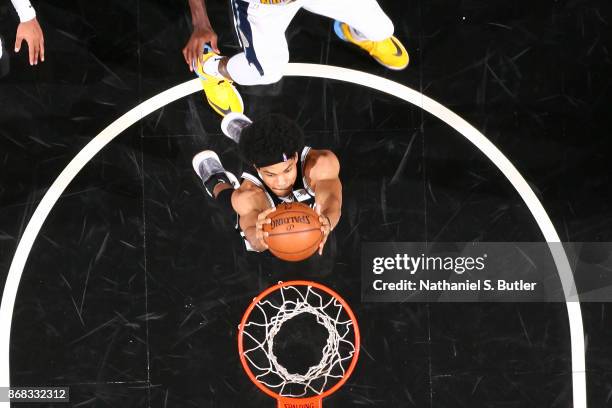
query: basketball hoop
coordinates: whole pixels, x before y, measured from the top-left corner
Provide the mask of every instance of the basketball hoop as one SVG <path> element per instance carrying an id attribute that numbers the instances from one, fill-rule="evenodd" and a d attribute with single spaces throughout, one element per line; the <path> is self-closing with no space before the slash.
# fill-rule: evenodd
<path id="1" fill-rule="evenodd" d="M 269 288 L 256 297 L 246 310 L 239 327 L 238 340 L 239 355 L 243 368 L 253 383 L 262 391 L 278 401 L 277 408 L 321 408 L 323 399 L 338 390 L 347 380 L 353 371 L 357 362 L 360 348 L 360 334 L 356 318 L 346 301 L 335 292 L 323 285 L 307 281 L 290 281 L 279 283 Z M 291 372 L 281 364 L 274 352 L 275 338 L 285 323 L 298 316 L 309 316 L 327 331 L 327 338 L 318 363 L 308 367 L 305 373 Z"/>

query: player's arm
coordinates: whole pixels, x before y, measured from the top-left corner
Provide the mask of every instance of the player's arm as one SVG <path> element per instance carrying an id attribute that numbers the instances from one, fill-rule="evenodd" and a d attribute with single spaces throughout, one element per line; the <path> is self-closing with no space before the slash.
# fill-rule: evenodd
<path id="1" fill-rule="evenodd" d="M 335 154 L 328 150 L 321 150 L 314 152 L 317 155 L 313 159 L 313 164 L 309 172 L 309 178 L 310 184 L 315 193 L 315 200 L 318 212 L 329 220 L 331 230 L 333 230 L 338 223 L 341 217 L 342 195 L 342 185 L 339 176 L 340 167 L 339 162 Z"/>
<path id="2" fill-rule="evenodd" d="M 189 5 L 191 13 L 193 30 L 189 40 L 183 49 L 182 53 L 186 62 L 189 66 L 190 70 L 193 70 L 193 62 L 202 55 L 203 48 L 206 43 L 210 43 L 211 47 L 215 53 L 219 53 L 217 42 L 217 36 L 212 27 L 206 9 L 205 0 L 189 0 Z"/>
<path id="3" fill-rule="evenodd" d="M 319 253 L 321 256 L 328 236 L 338 223 L 341 215 L 342 195 L 342 186 L 339 177 L 339 163 L 337 158 L 334 153 L 328 150 L 319 150 L 310 153 L 309 158 L 310 162 L 306 169 L 310 184 L 313 189 L 315 194 L 316 210 L 319 216 L 323 238 L 319 246 Z"/>
<path id="4" fill-rule="evenodd" d="M 19 52 L 24 39 L 28 45 L 29 57 L 30 65 L 37 65 L 39 59 L 44 62 L 44 35 L 36 17 L 36 13 L 29 0 L 12 0 L 13 5 L 19 16 L 20 20 L 16 34 L 16 39 L 14 48 L 15 52 Z"/>
<path id="5" fill-rule="evenodd" d="M 232 206 L 239 216 L 239 225 L 250 245 L 255 251 L 260 252 L 267 250 L 268 246 L 264 240 L 264 235 L 268 235 L 263 230 L 263 224 L 271 222 L 267 215 L 275 209 L 269 208 L 266 202 L 264 194 L 256 190 L 246 189 L 238 189 L 232 195 Z"/>

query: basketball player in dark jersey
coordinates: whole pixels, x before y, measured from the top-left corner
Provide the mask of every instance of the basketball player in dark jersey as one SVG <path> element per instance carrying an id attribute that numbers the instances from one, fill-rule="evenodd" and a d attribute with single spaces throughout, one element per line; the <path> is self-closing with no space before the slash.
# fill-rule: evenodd
<path id="1" fill-rule="evenodd" d="M 243 173 L 241 184 L 233 174 L 224 169 L 216 153 L 209 150 L 198 153 L 193 159 L 193 167 L 203 183 L 209 195 L 214 198 L 225 213 L 232 216 L 238 215 L 238 227 L 244 239 L 247 249 L 261 252 L 269 248 L 264 240 L 263 224 L 272 222 L 267 216 L 282 202 L 299 202 L 311 206 L 318 213 L 324 238 L 318 248 L 321 255 L 328 236 L 338 223 L 341 215 L 342 187 L 339 177 L 339 163 L 335 154 L 328 150 L 316 150 L 304 145 L 302 131 L 296 123 L 281 115 L 272 114 L 252 122 L 244 114 L 232 113 L 225 117 L 222 123 L 223 132 L 238 143 L 240 155 L 251 168 Z"/>

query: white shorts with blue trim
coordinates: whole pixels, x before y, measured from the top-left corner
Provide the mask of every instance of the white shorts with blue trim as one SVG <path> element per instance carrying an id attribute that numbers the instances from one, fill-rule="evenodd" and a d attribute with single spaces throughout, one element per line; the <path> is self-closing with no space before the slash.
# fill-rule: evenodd
<path id="1" fill-rule="evenodd" d="M 267 4 L 268 0 L 231 0 L 236 32 L 244 52 L 231 57 L 226 68 L 235 82 L 242 85 L 257 85 L 273 83 L 280 80 L 285 66 L 289 60 L 289 54 L 285 31 L 297 12 L 302 8 L 313 13 L 344 22 L 370 40 L 377 41 L 390 37 L 394 30 L 393 24 L 375 0 L 297 0 L 275 4 Z"/>

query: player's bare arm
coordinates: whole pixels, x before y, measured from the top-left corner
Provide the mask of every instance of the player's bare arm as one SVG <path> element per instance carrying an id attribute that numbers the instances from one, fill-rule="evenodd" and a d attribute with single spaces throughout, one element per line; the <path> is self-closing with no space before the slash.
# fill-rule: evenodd
<path id="1" fill-rule="evenodd" d="M 193 31 L 189 39 L 182 52 L 186 62 L 189 66 L 190 70 L 193 70 L 193 62 L 202 55 L 203 46 L 209 42 L 214 52 L 219 53 L 217 42 L 217 35 L 214 31 L 210 22 L 206 9 L 205 0 L 189 0 L 189 6 L 191 11 Z"/>
<path id="2" fill-rule="evenodd" d="M 342 186 L 339 176 L 340 164 L 335 154 L 328 150 L 315 150 L 310 152 L 305 167 L 305 174 L 309 182 L 315 193 L 316 210 L 320 217 L 319 218 L 324 236 L 319 248 L 319 253 L 321 254 L 329 233 L 333 230 L 338 223 L 341 217 L 342 195 Z"/>
<path id="3" fill-rule="evenodd" d="M 37 65 L 39 61 L 43 62 L 45 58 L 44 39 L 44 35 L 41 27 L 36 17 L 36 13 L 29 0 L 11 0 L 20 19 L 20 23 L 17 28 L 16 37 L 14 48 L 15 52 L 20 52 L 24 40 L 27 44 L 30 65 Z"/>
<path id="4" fill-rule="evenodd" d="M 264 235 L 268 233 L 263 232 L 263 224 L 270 223 L 270 219 L 266 217 L 275 209 L 269 205 L 263 191 L 246 180 L 232 195 L 232 205 L 239 217 L 239 225 L 249 243 L 253 249 L 259 252 L 266 251 L 268 247 L 264 240 Z"/>
<path id="5" fill-rule="evenodd" d="M 305 174 L 309 182 L 315 193 L 316 206 L 319 210 L 321 215 L 328 218 L 332 230 L 338 223 L 341 215 L 342 195 L 342 186 L 339 177 L 339 173 L 340 167 L 339 162 L 335 154 L 328 150 L 312 150 L 308 156 L 307 162 L 305 166 Z"/>

